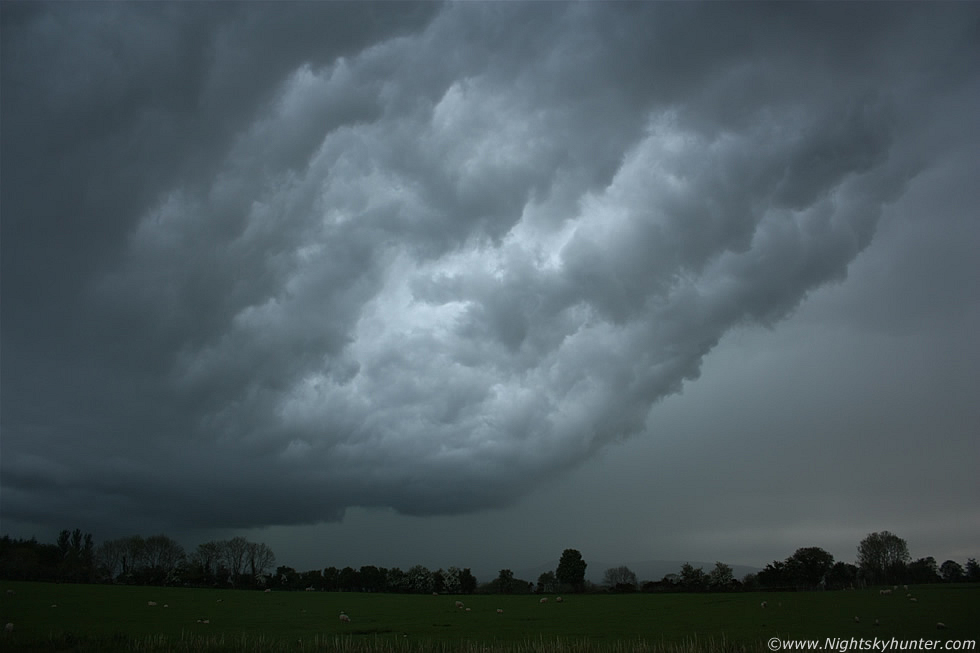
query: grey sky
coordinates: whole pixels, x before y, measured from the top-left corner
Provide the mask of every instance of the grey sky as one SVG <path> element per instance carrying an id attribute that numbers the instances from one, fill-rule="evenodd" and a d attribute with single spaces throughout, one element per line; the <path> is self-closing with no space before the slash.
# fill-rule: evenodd
<path id="1" fill-rule="evenodd" d="M 980 132 L 980 12 L 974 4 L 385 3 L 2 4 L 2 505 L 2 531 L 42 537 L 75 525 L 102 537 L 163 531 L 193 545 L 217 534 L 242 533 L 273 546 L 281 563 L 301 568 L 371 564 L 523 568 L 578 547 L 589 560 L 698 559 L 762 565 L 802 546 L 822 546 L 848 562 L 863 535 L 886 528 L 908 539 L 913 556 L 980 556 L 978 286 Z"/>

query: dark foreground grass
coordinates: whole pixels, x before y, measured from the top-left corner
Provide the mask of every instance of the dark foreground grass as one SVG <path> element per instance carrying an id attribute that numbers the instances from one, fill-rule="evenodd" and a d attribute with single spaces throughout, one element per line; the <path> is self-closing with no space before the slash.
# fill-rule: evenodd
<path id="1" fill-rule="evenodd" d="M 336 651 L 354 653 L 397 653 L 415 651 L 532 652 L 553 653 L 743 651 L 763 650 L 770 637 L 795 638 L 963 639 L 980 637 L 980 585 L 944 585 L 913 587 L 914 603 L 901 591 L 882 597 L 877 589 L 847 592 L 565 596 L 565 601 L 540 603 L 538 597 L 486 595 L 464 597 L 310 592 L 272 592 L 24 583 L 0 583 L 0 624 L 14 623 L 13 633 L 0 633 L 0 651 Z M 338 620 L 341 610 L 351 617 L 350 624 Z M 470 611 L 454 607 L 459 598 Z M 949 629 L 936 631 L 941 620 Z"/>

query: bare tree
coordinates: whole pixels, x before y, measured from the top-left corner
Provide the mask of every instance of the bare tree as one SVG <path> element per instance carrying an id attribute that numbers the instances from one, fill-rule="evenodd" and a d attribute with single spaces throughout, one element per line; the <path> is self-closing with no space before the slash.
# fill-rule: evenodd
<path id="1" fill-rule="evenodd" d="M 267 569 L 271 569 L 275 563 L 275 557 L 271 549 L 263 543 L 248 543 L 247 547 L 246 558 L 248 567 L 253 580 L 257 580 Z"/>
<path id="2" fill-rule="evenodd" d="M 222 560 L 234 579 L 242 574 L 244 570 L 249 547 L 249 541 L 240 535 L 227 541 L 223 542 L 222 553 Z"/>
<path id="3" fill-rule="evenodd" d="M 635 589 L 637 585 L 637 578 L 635 573 L 626 566 L 620 566 L 605 570 L 603 583 L 610 588 L 621 591 Z"/>

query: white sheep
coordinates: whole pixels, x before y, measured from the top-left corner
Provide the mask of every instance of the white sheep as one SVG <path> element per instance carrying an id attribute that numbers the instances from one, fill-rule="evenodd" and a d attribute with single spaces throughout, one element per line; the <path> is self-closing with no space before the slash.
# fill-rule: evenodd
<path id="1" fill-rule="evenodd" d="M 539 601 L 539 603 L 545 603 L 548 601 L 547 597 L 542 597 Z"/>
<path id="2" fill-rule="evenodd" d="M 760 605 L 761 608 L 766 608 L 767 606 L 767 601 L 762 601 Z"/>
<path id="3" fill-rule="evenodd" d="M 854 619 L 855 623 L 860 623 L 860 618 L 857 616 L 855 616 Z"/>
<path id="4" fill-rule="evenodd" d="M 556 602 L 560 603 L 563 602 L 563 598 L 560 596 L 556 598 Z"/>
<path id="5" fill-rule="evenodd" d="M 4 630 L 8 633 L 13 632 L 14 628 L 14 624 L 12 623 L 6 623 Z"/>
<path id="6" fill-rule="evenodd" d="M 455 607 L 459 609 L 465 608 L 463 602 L 457 600 L 456 602 L 455 600 Z"/>
<path id="7" fill-rule="evenodd" d="M 903 585 L 903 589 L 906 591 L 908 591 L 908 585 L 906 584 L 907 585 Z"/>
<path id="8" fill-rule="evenodd" d="M 270 589 L 266 589 L 265 588 L 264 593 L 270 593 L 273 591 Z"/>
<path id="9" fill-rule="evenodd" d="M 945 623 L 941 622 L 937 622 L 937 626 L 936 624 L 937 629 L 946 629 L 947 627 Z M 8 626 L 11 626 L 11 624 L 8 624 Z"/>
<path id="10" fill-rule="evenodd" d="M 503 612 L 503 610 L 498 608 L 496 611 L 498 614 L 502 614 Z"/>
<path id="11" fill-rule="evenodd" d="M 350 619 L 348 615 L 347 615 L 342 611 L 339 616 L 339 619 L 341 622 L 350 623 Z"/>
<path id="12" fill-rule="evenodd" d="M 911 602 L 917 602 L 917 598 L 913 597 L 908 600 Z"/>
<path id="13" fill-rule="evenodd" d="M 471 610 L 471 608 L 470 607 L 466 607 L 465 610 L 465 612 L 470 612 Z"/>
<path id="14" fill-rule="evenodd" d="M 315 588 L 312 586 L 310 586 L 305 588 L 305 591 L 310 592 L 315 591 Z"/>
<path id="15" fill-rule="evenodd" d="M 156 606 L 157 604 L 156 602 L 152 601 L 148 601 L 147 605 L 150 606 Z"/>

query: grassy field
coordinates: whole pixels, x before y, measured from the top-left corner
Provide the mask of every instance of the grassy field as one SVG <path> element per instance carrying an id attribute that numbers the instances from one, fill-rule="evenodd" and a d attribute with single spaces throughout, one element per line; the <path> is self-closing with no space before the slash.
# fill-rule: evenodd
<path id="1" fill-rule="evenodd" d="M 980 585 L 911 586 L 916 602 L 910 601 L 901 590 L 885 597 L 876 589 L 842 592 L 634 595 L 570 595 L 560 604 L 551 597 L 543 605 L 536 596 L 475 595 L 467 597 L 305 592 L 270 592 L 30 583 L 0 583 L 0 624 L 14 623 L 13 633 L 0 633 L 1 650 L 135 650 L 158 651 L 181 650 L 306 650 L 381 651 L 438 650 L 509 651 L 760 650 L 769 638 L 932 638 L 949 639 L 980 638 Z M 351 617 L 350 624 L 339 621 L 341 610 Z M 455 608 L 455 600 L 462 600 L 470 611 Z M 936 631 L 939 620 L 949 629 Z"/>

